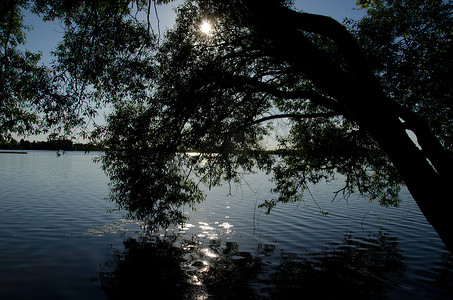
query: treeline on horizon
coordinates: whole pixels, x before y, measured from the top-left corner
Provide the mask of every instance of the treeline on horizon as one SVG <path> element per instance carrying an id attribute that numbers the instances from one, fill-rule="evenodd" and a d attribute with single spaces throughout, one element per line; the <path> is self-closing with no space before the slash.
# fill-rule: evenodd
<path id="1" fill-rule="evenodd" d="M 44 141 L 30 141 L 22 139 L 18 141 L 14 139 L 10 139 L 9 141 L 0 141 L 0 150 L 50 150 L 79 151 L 104 151 L 105 149 L 100 146 L 90 143 L 74 143 L 73 141 L 64 139 L 60 139 Z M 288 155 L 293 154 L 292 151 L 288 151 L 287 149 L 275 149 L 271 150 L 253 151 L 254 150 L 247 151 L 248 153 L 257 152 L 273 155 Z M 176 152 L 185 153 L 191 152 L 208 154 L 209 152 L 197 150 L 198 149 L 180 149 Z M 243 152 L 244 150 L 238 151 Z"/>
<path id="2" fill-rule="evenodd" d="M 90 143 L 75 143 L 70 140 L 58 139 L 60 140 L 38 141 L 29 141 L 22 139 L 19 142 L 14 139 L 9 140 L 11 141 L 6 141 L 0 142 L 0 149 L 5 150 L 48 150 L 81 151 L 103 151 L 100 147 Z"/>

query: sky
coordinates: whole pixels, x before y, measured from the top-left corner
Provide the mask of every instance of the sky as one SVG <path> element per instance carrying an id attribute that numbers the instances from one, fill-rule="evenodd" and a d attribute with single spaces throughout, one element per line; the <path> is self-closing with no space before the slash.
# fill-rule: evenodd
<path id="1" fill-rule="evenodd" d="M 41 52 L 43 56 L 41 60 L 43 64 L 48 64 L 52 61 L 51 50 L 54 49 L 63 36 L 63 30 L 60 23 L 42 22 L 38 16 L 26 12 L 25 19 L 25 24 L 33 26 L 33 30 L 27 33 L 27 41 L 26 48 L 34 52 Z M 341 22 L 346 18 L 359 19 L 364 15 L 363 11 L 358 10 L 355 4 L 357 0 L 295 0 L 294 2 L 296 9 L 301 10 L 305 12 L 329 16 Z M 158 6 L 159 25 L 162 33 L 165 31 L 165 28 L 170 28 L 174 25 L 175 15 L 174 8 L 183 2 L 183 0 L 177 0 L 169 4 Z M 46 140 L 46 136 L 33 136 L 27 138 L 30 140 Z M 153 28 L 157 28 L 156 22 Z M 103 118 L 99 117 L 97 122 Z"/>
<path id="2" fill-rule="evenodd" d="M 296 8 L 301 9 L 305 12 L 324 15 L 332 17 L 341 22 L 346 17 L 350 18 L 357 19 L 363 16 L 363 11 L 358 10 L 357 6 L 355 4 L 357 0 L 296 0 L 295 3 Z"/>

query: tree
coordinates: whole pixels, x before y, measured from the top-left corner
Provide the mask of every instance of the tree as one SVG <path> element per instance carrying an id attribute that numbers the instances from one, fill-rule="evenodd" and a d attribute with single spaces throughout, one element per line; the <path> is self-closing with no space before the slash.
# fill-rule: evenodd
<path id="1" fill-rule="evenodd" d="M 150 58 L 146 56 L 155 45 L 155 35 L 150 32 L 150 21 L 143 23 L 136 18 L 135 12 L 151 9 L 151 1 L 85 1 L 77 0 L 55 1 L 51 0 L 23 1 L 2 1 L 0 20 L 0 61 L 1 65 L 0 88 L 0 140 L 10 139 L 12 132 L 21 135 L 40 133 L 52 133 L 53 138 L 59 135 L 66 137 L 73 135 L 75 131 L 82 129 L 82 135 L 86 137 L 88 125 L 98 113 L 99 109 L 111 103 L 115 103 L 121 99 L 125 101 L 142 98 L 150 88 Z M 25 32 L 31 28 L 24 24 L 24 10 L 38 15 L 45 21 L 59 21 L 64 31 L 63 39 L 53 51 L 54 59 L 50 66 L 39 65 L 41 54 L 21 50 L 26 42 Z M 162 0 L 156 2 L 165 3 L 169 1 Z"/>
<path id="2" fill-rule="evenodd" d="M 446 152 L 435 146 L 435 141 L 429 141 L 429 133 L 423 134 L 421 122 L 425 122 L 425 130 L 431 130 L 444 148 L 451 151 L 453 146 L 452 139 L 452 98 L 453 80 L 451 75 L 452 63 L 448 58 L 451 54 L 452 49 L 452 29 L 451 2 L 437 1 L 377 1 L 372 5 L 368 4 L 368 15 L 355 25 L 357 39 L 367 55 L 368 61 L 386 93 L 393 100 L 403 106 L 401 114 L 405 114 L 406 127 L 416 133 L 419 142 L 425 152 L 434 151 L 430 154 L 426 154 L 439 172 L 450 173 L 447 168 L 451 165 L 444 163 Z"/>
<path id="3" fill-rule="evenodd" d="M 417 1 L 418 8 L 407 1 L 361 1 L 369 15 L 349 30 L 331 18 L 294 11 L 289 1 L 232 0 L 228 1 L 196 0 L 179 7 L 176 27 L 167 33 L 162 43 L 151 31 L 149 19 L 136 17 L 140 11 L 150 12 L 152 1 L 93 1 L 35 2 L 34 9 L 47 19 L 62 19 L 67 29 L 63 41 L 58 47 L 52 73 L 59 100 L 91 113 L 104 103 L 111 103 L 115 111 L 96 135 L 108 149 L 102 159 L 103 167 L 111 179 L 112 198 L 133 217 L 145 220 L 152 228 L 184 220 L 178 206 L 203 200 L 199 184 L 216 185 L 222 180 L 240 180 L 242 173 L 258 167 L 274 174 L 276 198 L 263 204 L 270 209 L 279 202 L 301 200 L 308 183 L 333 179 L 338 173 L 346 177 L 344 188 L 336 193 L 346 195 L 356 192 L 385 205 L 397 205 L 400 186 L 406 185 L 429 222 L 433 225 L 448 248 L 452 249 L 451 219 L 446 208 L 447 184 L 453 179 L 449 171 L 452 165 L 450 81 L 451 63 L 448 59 L 451 49 L 451 3 L 432 0 Z M 289 119 L 291 128 L 288 136 L 280 138 L 280 157 L 267 155 L 261 142 L 272 130 L 271 120 Z M 407 134 L 406 129 L 413 131 L 422 149 L 417 147 Z M 212 25 L 211 32 L 199 30 L 204 20 Z M 192 156 L 184 153 L 193 149 L 199 154 Z M 423 25 L 427 33 L 417 29 Z M 404 13 L 411 10 L 411 19 Z"/>
<path id="4" fill-rule="evenodd" d="M 36 131 L 37 116 L 31 111 L 27 110 L 27 106 L 32 102 L 33 94 L 37 90 L 40 85 L 42 76 L 45 76 L 46 70 L 37 66 L 39 55 L 29 51 L 21 52 L 16 49 L 18 45 L 24 43 L 25 39 L 25 35 L 24 30 L 27 29 L 23 22 L 23 16 L 20 11 L 20 7 L 24 5 L 24 1 L 3 1 L 0 5 L 0 62 L 1 66 L 0 71 L 0 142 L 11 140 L 11 132 L 23 133 Z"/>
<path id="5" fill-rule="evenodd" d="M 448 99 L 450 63 L 446 54 L 451 44 L 451 4 L 440 1 L 427 1 L 413 14 L 414 20 L 393 19 L 385 25 L 413 30 L 422 24 L 430 24 L 438 34 L 439 50 L 425 47 L 432 45 L 428 37 L 416 37 L 427 44 L 416 48 L 397 48 L 405 34 L 394 30 L 395 34 L 386 40 L 376 35 L 380 30 L 370 24 L 382 24 L 379 14 L 397 15 L 412 5 L 404 1 L 381 1 L 370 3 L 367 17 L 356 25 L 355 37 L 337 22 L 329 18 L 294 11 L 286 1 L 259 2 L 250 0 L 219 2 L 207 1 L 187 2 L 179 11 L 176 28 L 168 33 L 157 54 L 158 68 L 155 94 L 140 108 L 142 112 L 132 122 L 121 119 L 130 129 L 125 132 L 118 125 L 118 116 L 129 116 L 130 107 L 121 107 L 108 125 L 106 142 L 116 150 L 106 154 L 104 161 L 113 178 L 133 172 L 129 168 L 115 166 L 126 147 L 117 148 L 118 135 L 134 152 L 146 150 L 143 162 L 158 153 L 169 153 L 165 161 L 174 167 L 184 162 L 176 181 L 190 184 L 195 191 L 199 180 L 209 186 L 223 180 L 239 180 L 240 169 L 250 171 L 255 165 L 274 173 L 278 198 L 263 204 L 271 208 L 279 202 L 300 200 L 308 183 L 333 179 L 338 172 L 346 177 L 345 187 L 337 192 L 346 195 L 356 192 L 387 205 L 397 205 L 399 188 L 406 185 L 423 212 L 451 250 L 451 223 L 446 206 L 447 184 L 450 180 L 451 152 L 451 108 L 444 99 Z M 292 120 L 290 135 L 280 139 L 282 158 L 273 160 L 263 154 L 260 141 L 270 130 L 264 122 L 283 118 Z M 425 68 L 404 53 L 408 49 L 436 61 L 423 77 L 414 76 Z M 204 34 L 199 27 L 203 20 L 209 20 L 213 27 L 209 34 Z M 203 154 L 190 158 L 177 153 L 189 149 L 195 149 Z M 393 52 L 394 56 L 374 56 L 373 47 Z M 407 133 L 407 128 L 414 132 L 422 148 L 418 149 Z M 119 202 L 131 204 L 138 200 L 122 196 Z M 444 17 L 439 19 L 429 10 L 441 12 Z M 431 83 L 428 91 L 419 87 Z M 142 173 L 156 172 L 144 167 Z"/>

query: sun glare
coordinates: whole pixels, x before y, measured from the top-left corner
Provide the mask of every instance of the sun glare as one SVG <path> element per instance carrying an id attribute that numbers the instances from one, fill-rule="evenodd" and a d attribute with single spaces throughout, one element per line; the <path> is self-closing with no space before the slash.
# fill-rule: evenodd
<path id="1" fill-rule="evenodd" d="M 208 20 L 204 20 L 201 25 L 200 28 L 200 29 L 204 34 L 209 35 L 212 29 L 212 27 L 209 21 Z"/>

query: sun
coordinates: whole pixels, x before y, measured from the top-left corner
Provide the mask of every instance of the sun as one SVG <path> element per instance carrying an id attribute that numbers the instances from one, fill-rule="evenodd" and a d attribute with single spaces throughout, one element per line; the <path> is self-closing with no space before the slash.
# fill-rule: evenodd
<path id="1" fill-rule="evenodd" d="M 204 34 L 209 35 L 211 33 L 212 29 L 212 27 L 209 21 L 207 20 L 203 20 L 202 25 L 201 23 L 200 29 Z"/>

